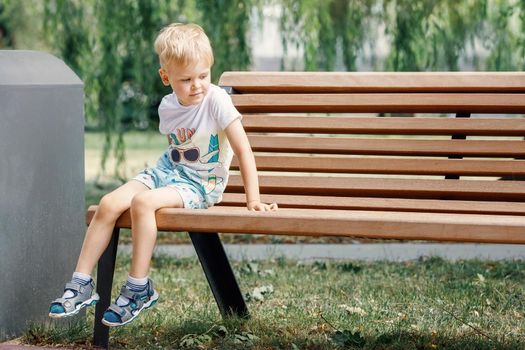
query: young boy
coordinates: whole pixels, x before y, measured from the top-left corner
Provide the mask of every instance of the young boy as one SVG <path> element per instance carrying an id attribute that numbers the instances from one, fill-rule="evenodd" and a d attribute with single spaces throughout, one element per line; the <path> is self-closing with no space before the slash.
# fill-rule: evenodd
<path id="1" fill-rule="evenodd" d="M 90 274 L 109 243 L 116 220 L 127 209 L 131 210 L 133 251 L 131 266 L 126 284 L 122 287 L 120 295 L 104 314 L 102 322 L 109 326 L 120 326 L 132 321 L 142 310 L 153 305 L 159 297 L 148 277 L 149 266 L 156 240 L 157 230 L 154 211 L 166 207 L 205 209 L 220 201 L 228 179 L 228 170 L 233 154 L 237 154 L 244 183 L 248 210 L 261 211 L 277 210 L 277 204 L 261 204 L 256 166 L 246 134 L 240 121 L 241 115 L 235 108 L 226 92 L 210 83 L 210 70 L 213 63 L 213 55 L 209 40 L 200 26 L 193 24 L 172 24 L 161 30 L 155 42 L 155 48 L 160 60 L 159 74 L 164 85 L 170 86 L 174 92 L 164 97 L 159 107 L 160 132 L 167 135 L 170 143 L 168 150 L 158 160 L 156 167 L 146 169 L 128 182 L 102 198 L 87 232 L 72 280 L 66 284 L 63 296 L 52 302 L 49 317 L 59 318 L 75 314 L 84 307 L 96 304 L 99 297 L 94 291 L 94 282 Z"/>

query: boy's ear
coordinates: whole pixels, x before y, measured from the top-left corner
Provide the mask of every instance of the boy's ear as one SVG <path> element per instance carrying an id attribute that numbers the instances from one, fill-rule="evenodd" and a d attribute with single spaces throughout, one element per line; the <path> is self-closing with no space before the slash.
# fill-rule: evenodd
<path id="1" fill-rule="evenodd" d="M 158 72 L 159 72 L 160 77 L 162 81 L 165 86 L 169 86 L 170 84 L 169 78 L 167 72 L 162 68 L 160 68 Z"/>

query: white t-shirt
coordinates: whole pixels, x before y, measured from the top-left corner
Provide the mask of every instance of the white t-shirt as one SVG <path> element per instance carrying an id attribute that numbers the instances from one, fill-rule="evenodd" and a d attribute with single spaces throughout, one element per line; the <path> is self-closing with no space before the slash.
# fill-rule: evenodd
<path id="1" fill-rule="evenodd" d="M 161 159 L 168 159 L 172 169 L 177 170 L 197 185 L 210 205 L 217 203 L 222 199 L 222 195 L 227 183 L 229 174 L 228 170 L 234 153 L 223 130 L 233 122 L 242 116 L 234 106 L 229 95 L 216 85 L 210 84 L 208 91 L 202 102 L 197 105 L 187 106 L 181 105 L 174 93 L 165 96 L 162 100 L 158 110 L 160 119 L 159 130 L 162 134 L 169 135 L 170 145 L 165 155 Z"/>

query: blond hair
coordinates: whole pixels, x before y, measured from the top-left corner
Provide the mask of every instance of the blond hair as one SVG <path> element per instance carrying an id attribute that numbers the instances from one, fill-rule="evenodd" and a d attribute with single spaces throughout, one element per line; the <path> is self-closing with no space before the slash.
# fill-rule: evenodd
<path id="1" fill-rule="evenodd" d="M 189 24 L 173 23 L 163 28 L 157 37 L 154 44 L 155 50 L 159 57 L 161 67 L 165 67 L 170 63 L 187 66 L 189 64 L 203 60 L 207 61 L 211 67 L 214 61 L 213 52 L 208 38 L 203 29 L 199 26 L 195 24 Z"/>

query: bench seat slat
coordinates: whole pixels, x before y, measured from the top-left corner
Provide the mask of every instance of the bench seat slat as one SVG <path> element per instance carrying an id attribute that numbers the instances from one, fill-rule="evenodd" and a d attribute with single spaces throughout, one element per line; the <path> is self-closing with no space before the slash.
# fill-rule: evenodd
<path id="1" fill-rule="evenodd" d="M 525 201 L 525 181 L 499 181 L 453 180 L 407 179 L 374 178 L 338 177 L 327 177 L 321 176 L 317 177 L 291 176 L 260 176 L 259 181 L 261 193 L 270 194 L 299 194 L 308 195 L 384 197 L 442 199 L 461 199 L 468 200 L 473 199 L 484 200 Z M 232 175 L 229 180 L 226 190 L 227 192 L 240 193 L 244 191 L 241 177 L 237 175 Z"/>
<path id="2" fill-rule="evenodd" d="M 373 94 L 363 93 L 361 94 L 260 94 L 232 95 L 232 99 L 239 112 L 244 113 L 271 112 L 275 113 L 284 112 L 322 112 L 326 113 L 345 112 L 361 113 L 366 112 L 376 113 L 381 112 L 428 113 L 525 113 L 525 94 L 521 93 L 498 94 L 436 93 L 401 94 L 397 93 Z"/>
<path id="3" fill-rule="evenodd" d="M 305 153 L 372 155 L 432 156 L 448 156 L 452 155 L 478 157 L 525 157 L 525 141 L 465 140 L 433 140 L 357 138 L 315 137 L 259 135 L 247 135 L 253 150 L 260 152 Z"/>
<path id="4" fill-rule="evenodd" d="M 459 159 L 424 159 L 412 158 L 408 159 L 388 158 L 382 158 L 332 157 L 334 156 L 314 157 L 310 156 L 256 155 L 257 169 L 261 171 L 304 172 L 335 173 L 393 174 L 436 175 L 447 175 L 454 174 L 468 176 L 484 176 L 525 175 L 525 161 L 517 160 L 481 160 Z M 234 157 L 230 169 L 239 169 L 238 157 Z"/>
<path id="5" fill-rule="evenodd" d="M 234 87 L 239 93 L 268 93 L 343 92 L 496 92 L 525 92 L 525 73 L 521 72 L 421 72 L 414 73 L 410 72 L 280 72 L 224 72 L 221 76 L 219 83 L 222 86 Z"/>
<path id="6" fill-rule="evenodd" d="M 343 210 L 375 210 L 390 211 L 423 212 L 459 213 L 482 214 L 513 215 L 525 215 L 525 202 L 468 201 L 448 200 L 437 200 L 390 198 L 358 197 L 340 197 L 318 196 L 288 195 L 267 195 L 263 194 L 260 199 L 266 203 L 277 203 L 280 208 L 332 209 Z M 222 202 L 218 205 L 225 206 L 234 206 L 241 207 L 246 205 L 246 198 L 245 194 L 235 193 L 224 193 Z"/>
<path id="7" fill-rule="evenodd" d="M 246 208 L 226 207 L 215 207 L 205 210 L 196 210 L 165 208 L 156 212 L 158 230 L 201 232 L 246 233 L 267 234 L 324 235 L 363 237 L 373 238 L 416 239 L 448 241 L 511 243 L 525 243 L 525 222 L 521 217 L 511 216 L 490 216 L 470 214 L 414 213 L 375 211 L 352 211 L 309 209 L 282 209 L 277 212 L 250 212 Z M 130 228 L 131 222 L 128 210 L 117 220 L 116 227 Z M 88 222 L 92 219 L 95 209 L 93 205 L 88 212 Z"/>
<path id="8" fill-rule="evenodd" d="M 371 117 L 365 118 L 351 117 L 347 118 L 319 116 L 320 117 L 307 116 L 259 115 L 245 114 L 242 121 L 245 131 L 252 132 L 306 133 L 323 134 L 378 134 L 401 135 L 451 135 L 456 134 L 490 136 L 525 136 L 525 118 L 447 118 L 439 117 L 425 118 L 390 117 Z"/>

